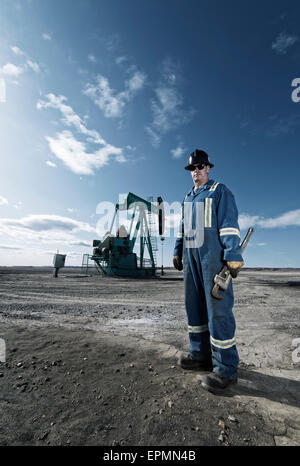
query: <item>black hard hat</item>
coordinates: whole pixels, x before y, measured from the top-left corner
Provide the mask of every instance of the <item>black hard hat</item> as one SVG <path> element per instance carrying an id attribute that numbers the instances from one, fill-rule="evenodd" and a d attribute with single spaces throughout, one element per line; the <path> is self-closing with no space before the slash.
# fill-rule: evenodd
<path id="1" fill-rule="evenodd" d="M 188 165 L 184 168 L 187 170 L 191 171 L 194 165 L 197 164 L 203 164 L 208 165 L 211 167 L 215 166 L 209 161 L 208 154 L 204 151 L 197 149 L 192 153 L 191 153 L 188 161 Z"/>

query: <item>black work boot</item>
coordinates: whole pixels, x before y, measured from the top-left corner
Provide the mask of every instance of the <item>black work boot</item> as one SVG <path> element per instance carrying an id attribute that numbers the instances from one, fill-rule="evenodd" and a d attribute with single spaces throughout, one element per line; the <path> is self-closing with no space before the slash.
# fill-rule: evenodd
<path id="1" fill-rule="evenodd" d="M 198 370 L 211 371 L 213 367 L 211 359 L 206 359 L 208 360 L 201 361 L 195 358 L 189 353 L 184 353 L 186 354 L 182 354 L 179 358 L 178 363 L 183 369 L 192 370 Z"/>
<path id="2" fill-rule="evenodd" d="M 213 373 L 206 376 L 204 376 L 201 383 L 202 387 L 207 390 L 213 393 L 220 394 L 224 393 L 225 389 L 234 384 L 237 383 L 237 378 L 231 379 L 224 377 L 221 376 L 215 373 Z"/>

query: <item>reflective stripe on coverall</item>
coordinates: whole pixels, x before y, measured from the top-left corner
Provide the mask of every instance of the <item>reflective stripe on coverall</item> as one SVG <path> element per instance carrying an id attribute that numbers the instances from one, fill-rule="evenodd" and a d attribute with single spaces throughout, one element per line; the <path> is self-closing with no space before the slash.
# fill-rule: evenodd
<path id="1" fill-rule="evenodd" d="M 196 190 L 192 189 L 186 196 L 183 203 L 182 220 L 174 251 L 174 256 L 183 256 L 184 287 L 191 355 L 196 359 L 205 360 L 212 357 L 213 371 L 219 375 L 231 379 L 235 378 L 239 360 L 235 339 L 235 320 L 232 309 L 234 302 L 232 281 L 226 291 L 218 290 L 223 297 L 222 301 L 212 297 L 211 292 L 214 282 L 214 277 L 224 265 L 224 261 L 242 261 L 240 250 L 240 234 L 238 222 L 238 213 L 234 197 L 230 190 L 223 184 L 209 180 L 208 183 Z M 188 247 L 184 233 L 184 206 L 185 202 L 192 202 L 192 223 L 196 226 L 195 203 L 200 202 L 204 203 L 204 240 L 201 247 Z"/>

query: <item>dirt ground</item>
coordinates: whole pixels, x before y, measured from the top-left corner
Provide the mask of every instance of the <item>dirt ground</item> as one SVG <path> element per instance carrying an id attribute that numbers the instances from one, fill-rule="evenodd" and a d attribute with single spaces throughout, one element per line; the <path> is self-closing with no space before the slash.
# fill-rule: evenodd
<path id="1" fill-rule="evenodd" d="M 166 270 L 166 276 L 157 279 L 139 280 L 80 275 L 80 269 L 70 268 L 62 269 L 55 280 L 51 268 L 1 267 L 0 272 L 0 336 L 6 343 L 6 361 L 0 362 L 0 445 L 143 445 L 147 446 L 248 445 L 300 445 L 300 363 L 293 342 L 300 337 L 300 270 L 243 270 L 234 282 L 237 345 L 240 357 L 239 383 L 222 396 L 213 395 L 201 388 L 201 373 L 184 371 L 176 363 L 181 351 L 188 349 L 188 338 L 183 296 L 182 275 L 174 270 Z"/>

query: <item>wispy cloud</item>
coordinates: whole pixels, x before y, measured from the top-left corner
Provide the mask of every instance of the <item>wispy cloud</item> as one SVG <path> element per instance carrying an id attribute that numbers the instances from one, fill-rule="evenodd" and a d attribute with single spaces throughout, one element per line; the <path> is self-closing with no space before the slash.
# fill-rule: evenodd
<path id="1" fill-rule="evenodd" d="M 63 230 L 63 231 L 76 232 L 82 231 L 89 232 L 95 232 L 95 229 L 87 223 L 75 220 L 71 218 L 56 215 L 44 214 L 36 215 L 29 215 L 25 217 L 19 219 L 11 218 L 4 218 L 0 219 L 0 223 L 2 226 L 5 225 L 11 227 L 17 227 L 29 230 L 36 231 Z"/>
<path id="2" fill-rule="evenodd" d="M 190 122 L 195 114 L 195 110 L 191 108 L 186 110 L 183 105 L 183 98 L 180 92 L 175 87 L 159 87 L 155 89 L 156 98 L 152 99 L 151 106 L 153 117 L 151 125 L 146 127 L 146 130 L 152 139 L 152 143 L 155 147 L 159 141 L 160 142 L 162 136 L 170 131 L 175 129 Z"/>
<path id="3" fill-rule="evenodd" d="M 279 117 L 274 117 L 272 121 L 272 126 L 266 131 L 267 135 L 272 136 L 276 136 L 294 133 L 295 129 L 300 126 L 300 115 L 296 114 L 292 114 L 291 116 L 285 117 L 277 118 Z"/>
<path id="4" fill-rule="evenodd" d="M 145 129 L 148 134 L 150 138 L 151 143 L 153 147 L 157 148 L 160 146 L 161 140 L 161 135 L 157 132 L 153 130 L 151 126 L 146 126 Z"/>
<path id="5" fill-rule="evenodd" d="M 99 144 L 106 144 L 104 140 L 96 130 L 89 130 L 86 126 L 83 121 L 78 114 L 75 113 L 72 107 L 66 104 L 67 98 L 61 95 L 57 96 L 52 93 L 50 93 L 45 96 L 46 100 L 39 99 L 37 103 L 37 107 L 39 110 L 42 109 L 52 108 L 60 111 L 62 115 L 61 121 L 68 126 L 74 126 L 78 132 L 90 138 L 90 141 Z"/>
<path id="6" fill-rule="evenodd" d="M 33 60 L 28 59 L 27 62 L 26 62 L 30 69 L 31 68 L 35 73 L 39 73 L 40 71 L 40 65 L 39 67 L 38 63 L 31 61 Z"/>
<path id="7" fill-rule="evenodd" d="M 96 57 L 92 54 L 90 53 L 88 56 L 88 61 L 92 62 L 90 63 L 95 63 L 97 62 Z"/>
<path id="8" fill-rule="evenodd" d="M 179 143 L 177 147 L 176 148 L 171 150 L 172 157 L 176 159 L 178 159 L 182 157 L 186 152 L 186 148 L 184 147 L 182 143 Z"/>
<path id="9" fill-rule="evenodd" d="M 78 132 L 86 137 L 86 143 L 76 139 L 71 131 L 66 130 L 56 134 L 54 138 L 47 135 L 46 139 L 53 154 L 59 159 L 74 173 L 84 175 L 93 175 L 96 169 L 100 168 L 109 162 L 110 156 L 115 156 L 115 160 L 120 163 L 126 160 L 122 149 L 107 143 L 96 130 L 89 130 L 83 121 L 66 102 L 67 100 L 65 96 L 56 96 L 53 94 L 47 94 L 45 100 L 40 99 L 37 103 L 37 109 L 50 108 L 58 109 L 62 115 L 61 121 L 68 126 L 73 126 Z M 86 144 L 91 143 L 103 146 L 99 149 L 94 151 L 88 151 Z"/>
<path id="10" fill-rule="evenodd" d="M 261 216 L 253 216 L 246 214 L 241 214 L 239 217 L 239 225 L 241 229 L 246 229 L 251 226 L 256 225 L 262 228 L 267 228 L 265 229 L 274 228 L 280 228 L 292 226 L 300 226 L 300 209 L 290 211 L 286 212 L 276 217 L 270 218 L 265 218 Z"/>
<path id="11" fill-rule="evenodd" d="M 1 196 L 0 197 L 0 206 L 4 205 L 8 205 L 8 201 L 5 197 Z"/>
<path id="12" fill-rule="evenodd" d="M 180 90 L 181 77 L 179 72 L 180 68 L 179 64 L 174 64 L 171 59 L 167 59 L 162 62 L 161 76 L 160 80 L 154 90 L 155 97 L 151 99 L 152 123 L 146 126 L 146 130 L 150 136 L 152 144 L 155 148 L 159 146 L 162 136 L 170 131 L 174 130 L 190 122 L 196 113 L 195 108 L 185 108 L 183 96 Z"/>
<path id="13" fill-rule="evenodd" d="M 22 50 L 17 46 L 13 45 L 15 46 L 10 46 L 10 48 L 15 55 L 19 57 L 23 57 L 23 62 L 20 66 L 13 63 L 8 63 L 3 66 L 0 70 L 0 74 L 2 74 L 14 78 L 19 76 L 27 70 L 30 69 L 36 73 L 40 73 L 41 69 L 39 64 L 31 59 L 26 52 Z"/>
<path id="14" fill-rule="evenodd" d="M 260 217 L 258 216 L 253 216 L 243 213 L 241 215 L 240 213 L 238 220 L 239 226 L 241 230 L 247 229 L 252 226 L 256 224 Z"/>
<path id="15" fill-rule="evenodd" d="M 2 67 L 0 69 L 0 74 L 13 77 L 17 77 L 23 73 L 24 71 L 24 69 L 20 66 L 11 63 L 7 63 Z"/>
<path id="16" fill-rule="evenodd" d="M 122 149 L 113 146 L 109 144 L 107 144 L 103 147 L 93 152 L 89 152 L 86 147 L 85 143 L 77 140 L 70 131 L 65 130 L 59 133 L 57 133 L 55 137 L 46 136 L 50 149 L 55 156 L 62 161 L 70 170 L 76 174 L 87 175 L 93 175 L 95 171 L 108 163 L 111 156 L 116 155 L 116 160 L 119 162 L 124 162 L 125 158 L 122 154 Z"/>
<path id="17" fill-rule="evenodd" d="M 51 41 L 52 39 L 52 35 L 49 33 L 44 33 L 43 32 L 42 37 L 45 41 Z"/>
<path id="18" fill-rule="evenodd" d="M 298 36 L 286 34 L 285 32 L 281 32 L 272 44 L 272 48 L 276 53 L 281 54 L 286 54 L 288 49 L 298 41 Z"/>
<path id="19" fill-rule="evenodd" d="M 94 103 L 100 108 L 106 118 L 122 118 L 124 110 L 127 104 L 133 99 L 137 92 L 141 90 L 144 86 L 146 81 L 146 75 L 139 71 L 135 71 L 131 78 L 125 81 L 124 86 L 124 91 L 118 92 L 111 88 L 108 79 L 101 75 L 97 75 L 95 83 L 88 83 L 82 93 L 91 98 Z"/>
<path id="20" fill-rule="evenodd" d="M 121 40 L 120 36 L 116 33 L 115 33 L 103 38 L 102 39 L 103 42 L 104 40 L 105 46 L 108 52 L 115 52 L 118 48 L 121 41 Z"/>
<path id="21" fill-rule="evenodd" d="M 47 165 L 51 167 L 56 168 L 57 166 L 54 162 L 47 160 L 46 162 L 46 166 Z"/>
<path id="22" fill-rule="evenodd" d="M 121 65 L 125 63 L 126 61 L 127 63 L 127 57 L 123 55 L 124 56 L 118 56 L 115 60 L 115 62 L 117 65 Z"/>
<path id="23" fill-rule="evenodd" d="M 247 114 L 243 115 L 239 115 L 239 126 L 242 131 L 247 133 L 252 136 L 263 134 L 269 137 L 277 137 L 286 135 L 294 133 L 300 125 L 300 115 L 295 113 L 287 115 L 272 114 L 260 119 L 254 114 L 258 112 L 253 108 L 249 108 Z"/>
<path id="24" fill-rule="evenodd" d="M 12 46 L 10 47 L 14 54 L 20 56 L 25 55 L 25 51 L 24 53 L 19 47 L 15 46 Z"/>
<path id="25" fill-rule="evenodd" d="M 55 215 L 41 214 L 43 215 L 29 215 L 19 219 L 7 218 L 0 218 L 0 233 L 12 238 L 17 242 L 21 241 L 23 247 L 26 242 L 34 242 L 50 244 L 59 244 L 68 245 L 73 244 L 78 246 L 81 242 L 85 247 L 88 243 L 76 235 L 80 234 L 96 234 L 96 229 L 89 224 L 85 222 L 78 221 L 71 218 Z"/>
<path id="26" fill-rule="evenodd" d="M 263 219 L 259 220 L 258 224 L 263 228 L 278 228 L 290 226 L 300 226 L 300 209 L 295 210 L 286 212 L 279 216 L 273 218 Z"/>
<path id="27" fill-rule="evenodd" d="M 180 63 L 169 57 L 166 57 L 163 61 L 161 67 L 161 75 L 164 82 L 169 84 L 170 85 L 179 85 L 183 82 L 182 75 L 181 67 Z"/>

